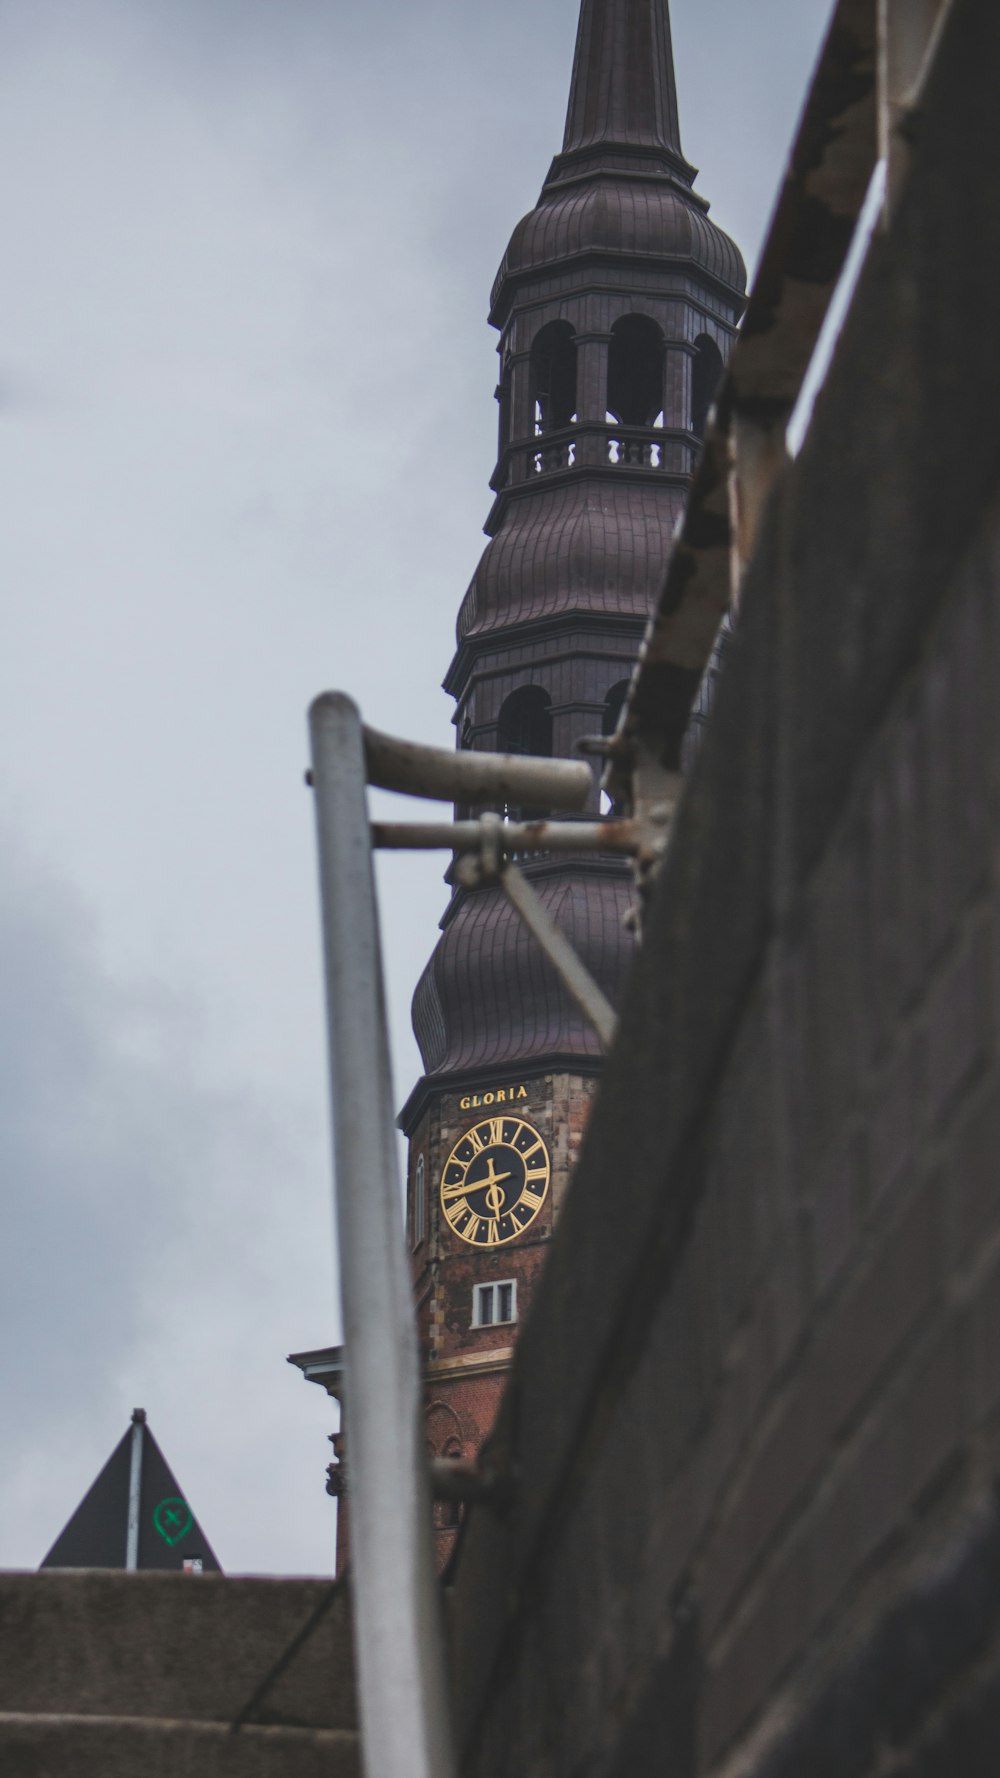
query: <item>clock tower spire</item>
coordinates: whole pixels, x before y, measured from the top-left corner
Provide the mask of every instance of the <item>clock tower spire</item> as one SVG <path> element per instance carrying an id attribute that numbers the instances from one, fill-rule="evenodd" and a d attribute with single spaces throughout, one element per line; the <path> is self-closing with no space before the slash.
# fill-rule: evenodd
<path id="1" fill-rule="evenodd" d="M 499 436 L 487 545 L 458 613 L 456 651 L 446 677 L 460 748 L 572 757 L 582 737 L 613 733 L 645 624 L 663 575 L 716 385 L 744 305 L 745 271 L 738 249 L 711 220 L 681 149 L 668 0 L 582 0 L 565 133 L 535 208 L 516 226 L 494 284 L 489 318 L 499 335 Z M 409 1139 L 408 1224 L 418 1316 L 426 1354 L 428 1440 L 435 1455 L 473 1457 L 492 1425 L 517 1328 L 530 1303 L 602 1065 L 597 1040 L 499 888 L 453 892 L 440 938 L 414 995 L 413 1019 L 425 1069 L 400 1118 Z M 546 907 L 612 1002 L 620 992 L 633 945 L 624 924 L 632 896 L 629 871 L 614 859 L 541 856 L 521 863 Z M 445 1517 L 439 1524 L 440 1553 L 445 1556 L 455 1527 Z"/>
<path id="2" fill-rule="evenodd" d="M 587 153 L 595 156 L 600 150 L 630 148 L 644 152 L 661 150 L 690 184 L 694 173 L 682 156 L 669 12 L 660 0 L 584 0 L 582 4 L 561 158 Z"/>

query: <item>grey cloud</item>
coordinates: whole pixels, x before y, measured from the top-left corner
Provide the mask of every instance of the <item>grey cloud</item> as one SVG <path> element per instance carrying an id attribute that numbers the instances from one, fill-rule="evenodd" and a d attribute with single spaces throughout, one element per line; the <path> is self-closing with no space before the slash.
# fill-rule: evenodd
<path id="1" fill-rule="evenodd" d="M 220 1380 L 238 1375 L 249 1319 L 263 1314 L 274 1382 L 292 1414 L 297 1405 L 282 1367 L 282 1344 L 297 1331 L 271 1298 L 275 1281 L 294 1259 L 283 1243 L 275 1195 L 280 1187 L 292 1207 L 302 1158 L 297 1141 L 248 1098 L 212 1089 L 199 1077 L 200 1013 L 159 986 L 116 986 L 101 966 L 97 930 L 78 899 L 5 834 L 0 875 L 0 1081 L 0 1172 L 4 1202 L 3 1288 L 0 1292 L 0 1417 L 5 1429 L 5 1461 L 0 1477 L 0 1565 L 29 1565 L 39 1559 L 120 1432 L 130 1404 L 122 1386 L 148 1391 L 152 1419 L 169 1406 L 176 1462 L 200 1478 L 229 1560 L 255 1566 L 254 1538 L 234 1532 L 220 1480 L 247 1461 L 269 1421 L 267 1405 L 256 1432 L 249 1414 L 236 1413 L 242 1451 L 226 1429 L 225 1396 L 191 1366 L 211 1354 Z M 189 1379 L 179 1402 L 166 1400 L 173 1352 Z"/>

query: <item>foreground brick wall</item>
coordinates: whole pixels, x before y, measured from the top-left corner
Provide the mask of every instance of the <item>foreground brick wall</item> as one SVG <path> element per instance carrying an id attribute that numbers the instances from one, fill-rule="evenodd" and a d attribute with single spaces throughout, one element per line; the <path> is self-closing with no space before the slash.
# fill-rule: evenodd
<path id="1" fill-rule="evenodd" d="M 648 926 L 642 960 L 501 1416 L 496 1451 L 517 1475 L 516 1503 L 502 1518 L 476 1512 L 466 1531 L 454 1608 L 456 1678 L 466 1770 L 486 1778 L 664 1773 L 664 1778 L 994 1778 L 1000 1764 L 1000 948 L 997 851 L 1000 750 L 1000 210 L 984 198 L 1000 180 L 999 13 L 983 0 L 956 0 L 915 149 L 913 180 L 889 236 L 877 242 L 804 451 L 778 494 L 749 579 L 740 626 Z"/>

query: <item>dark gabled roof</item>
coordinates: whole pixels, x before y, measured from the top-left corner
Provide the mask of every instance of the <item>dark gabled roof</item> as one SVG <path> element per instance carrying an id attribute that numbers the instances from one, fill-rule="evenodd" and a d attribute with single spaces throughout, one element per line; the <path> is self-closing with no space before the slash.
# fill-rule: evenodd
<path id="1" fill-rule="evenodd" d="M 142 1410 L 136 1410 L 132 1423 L 44 1559 L 41 1568 L 126 1568 L 133 1446 L 138 1431 L 141 1447 L 137 1559 L 135 1566 L 141 1569 L 181 1571 L 188 1560 L 200 1559 L 206 1571 L 219 1571 L 220 1564 L 147 1424 Z"/>

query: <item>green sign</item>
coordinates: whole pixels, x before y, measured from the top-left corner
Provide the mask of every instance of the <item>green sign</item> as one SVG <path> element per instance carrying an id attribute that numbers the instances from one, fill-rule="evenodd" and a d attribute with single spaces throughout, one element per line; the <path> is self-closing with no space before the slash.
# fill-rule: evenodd
<path id="1" fill-rule="evenodd" d="M 192 1527 L 193 1517 L 190 1509 L 185 1501 L 179 1498 L 169 1498 L 159 1503 L 155 1509 L 153 1519 L 156 1530 L 169 1546 L 173 1546 L 183 1539 Z"/>

